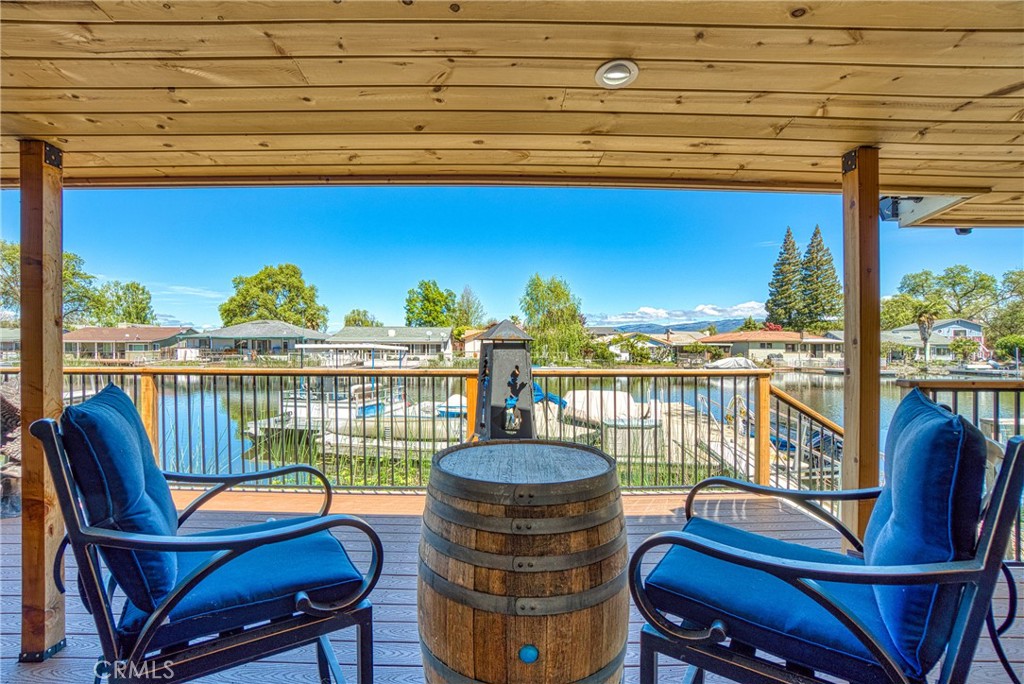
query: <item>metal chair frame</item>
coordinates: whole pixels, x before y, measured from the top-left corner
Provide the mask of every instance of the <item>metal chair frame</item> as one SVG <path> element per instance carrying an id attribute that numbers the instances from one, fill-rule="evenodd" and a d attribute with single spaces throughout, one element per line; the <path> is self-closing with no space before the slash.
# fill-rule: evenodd
<path id="1" fill-rule="evenodd" d="M 368 524 L 353 515 L 328 515 L 333 495 L 330 484 L 318 469 L 301 465 L 223 476 L 162 473 L 168 481 L 197 485 L 213 485 L 184 508 L 178 519 L 178 527 L 211 498 L 236 485 L 288 474 L 307 473 L 321 481 L 325 499 L 316 518 L 261 532 L 191 536 L 157 536 L 91 527 L 65 451 L 59 426 L 52 418 L 33 422 L 30 431 L 42 444 L 68 531 L 54 565 L 55 580 L 61 591 L 60 560 L 68 542 L 78 560 L 81 597 L 95 621 L 102 650 L 95 681 L 146 682 L 157 680 L 183 682 L 315 642 L 321 683 L 345 681 L 327 634 L 353 626 L 357 627 L 357 667 L 359 684 L 373 684 L 372 606 L 367 597 L 380 578 L 384 550 L 380 538 Z M 338 527 L 353 527 L 367 536 L 372 550 L 369 567 L 360 586 L 347 600 L 331 604 L 317 603 L 300 591 L 295 598 L 295 610 L 291 615 L 212 636 L 205 639 L 150 650 L 149 645 L 174 607 L 197 585 L 221 566 L 262 545 L 282 542 Z M 215 555 L 178 582 L 172 591 L 154 610 L 131 645 L 119 641 L 112 606 L 116 583 L 111 576 L 104 590 L 103 574 L 98 549 L 103 548 L 174 552 L 213 551 Z"/>
<path id="2" fill-rule="evenodd" d="M 817 602 L 860 640 L 892 684 L 921 684 L 904 674 L 893 655 L 869 633 L 858 619 L 832 598 L 821 582 L 839 582 L 876 585 L 955 584 L 963 587 L 955 621 L 936 684 L 962 684 L 966 680 L 982 628 L 990 611 L 991 601 L 1020 502 L 1020 493 L 1024 484 L 1024 439 L 1015 436 L 1007 444 L 1003 463 L 988 496 L 974 556 L 971 560 L 899 566 L 856 566 L 786 560 L 727 546 L 683 531 L 658 533 L 643 542 L 631 558 L 629 569 L 630 589 L 637 607 L 647 622 L 641 633 L 641 684 L 653 684 L 657 681 L 658 653 L 689 663 L 686 683 L 703 684 L 705 671 L 750 684 L 823 684 L 827 681 L 808 668 L 762 657 L 754 644 L 744 644 L 729 638 L 726 622 L 717 619 L 709 628 L 673 623 L 656 609 L 646 593 L 641 567 L 645 554 L 656 548 L 675 544 L 724 561 L 769 573 L 785 581 Z M 685 507 L 687 519 L 693 516 L 693 502 L 698 493 L 707 487 L 721 486 L 789 501 L 833 526 L 858 551 L 864 551 L 861 541 L 817 501 L 853 501 L 878 497 L 881 488 L 834 492 L 782 490 L 718 476 L 703 481 L 690 490 Z"/>

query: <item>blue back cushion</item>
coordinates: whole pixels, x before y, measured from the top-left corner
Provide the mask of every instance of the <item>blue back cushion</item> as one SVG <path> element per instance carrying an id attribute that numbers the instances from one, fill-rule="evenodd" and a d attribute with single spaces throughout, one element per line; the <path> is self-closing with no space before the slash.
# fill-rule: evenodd
<path id="1" fill-rule="evenodd" d="M 177 530 L 177 515 L 167 483 L 156 464 L 151 445 L 135 406 L 127 395 L 112 383 L 84 403 L 66 408 L 61 419 L 64 446 L 91 525 L 96 527 L 151 535 L 174 536 Z M 168 552 L 140 551 L 107 548 L 101 550 L 108 567 L 121 588 L 135 605 L 150 612 L 173 589 L 177 576 L 176 555 Z"/>
<path id="2" fill-rule="evenodd" d="M 984 479 L 986 443 L 978 428 L 933 402 L 916 388 L 903 399 L 892 418 L 886 442 L 884 472 L 885 484 L 867 526 L 864 543 L 865 559 L 871 565 L 917 564 L 968 559 L 974 555 Z M 951 630 L 961 589 L 955 586 L 916 585 L 912 586 L 875 586 L 874 591 L 881 614 L 893 641 L 907 662 L 922 676 L 939 660 Z"/>

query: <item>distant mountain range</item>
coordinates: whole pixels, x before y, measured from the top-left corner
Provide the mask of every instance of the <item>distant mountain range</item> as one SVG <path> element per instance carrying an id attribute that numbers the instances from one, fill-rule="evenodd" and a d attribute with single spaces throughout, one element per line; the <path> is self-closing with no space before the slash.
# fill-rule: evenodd
<path id="1" fill-rule="evenodd" d="M 700 332 L 713 325 L 719 333 L 732 332 L 743 325 L 744 317 L 711 321 L 709 320 L 668 325 L 660 325 L 648 323 L 630 324 L 614 327 L 618 332 L 636 332 L 646 334 L 664 334 L 667 330 Z"/>

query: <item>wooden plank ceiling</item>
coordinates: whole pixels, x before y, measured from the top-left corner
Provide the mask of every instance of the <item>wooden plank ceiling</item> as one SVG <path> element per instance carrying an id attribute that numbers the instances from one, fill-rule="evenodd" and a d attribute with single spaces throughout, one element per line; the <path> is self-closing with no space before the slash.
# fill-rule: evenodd
<path id="1" fill-rule="evenodd" d="M 880 147 L 882 193 L 958 195 L 971 198 L 929 220 L 931 225 L 982 226 L 1024 225 L 1024 0 L 845 1 L 639 0 L 444 0 L 4 0 L 1 4 L 0 183 L 17 184 L 19 137 L 44 138 L 64 149 L 67 186 L 128 186 L 323 183 L 492 183 L 737 188 L 839 192 L 841 154 L 861 144 Z M 637 82 L 620 90 L 602 90 L 594 81 L 596 67 L 611 58 L 631 58 L 641 66 Z"/>

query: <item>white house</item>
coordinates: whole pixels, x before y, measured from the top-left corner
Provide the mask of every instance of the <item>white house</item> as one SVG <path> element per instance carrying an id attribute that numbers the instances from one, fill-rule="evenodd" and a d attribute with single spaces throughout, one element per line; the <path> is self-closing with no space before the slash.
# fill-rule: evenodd
<path id="1" fill-rule="evenodd" d="M 937 344 L 929 341 L 931 357 L 936 360 L 947 360 L 939 358 L 940 354 L 936 351 L 937 347 L 946 348 L 941 356 L 948 356 L 951 361 L 952 356 L 948 349 L 948 342 L 953 339 L 962 337 L 974 340 L 979 343 L 979 355 L 983 358 L 988 358 L 992 352 L 986 347 L 981 323 L 967 319 L 958 318 L 936 320 L 932 329 L 932 337 L 938 337 Z M 917 343 L 923 351 L 918 325 L 915 323 L 890 330 L 894 334 L 917 336 Z"/>

